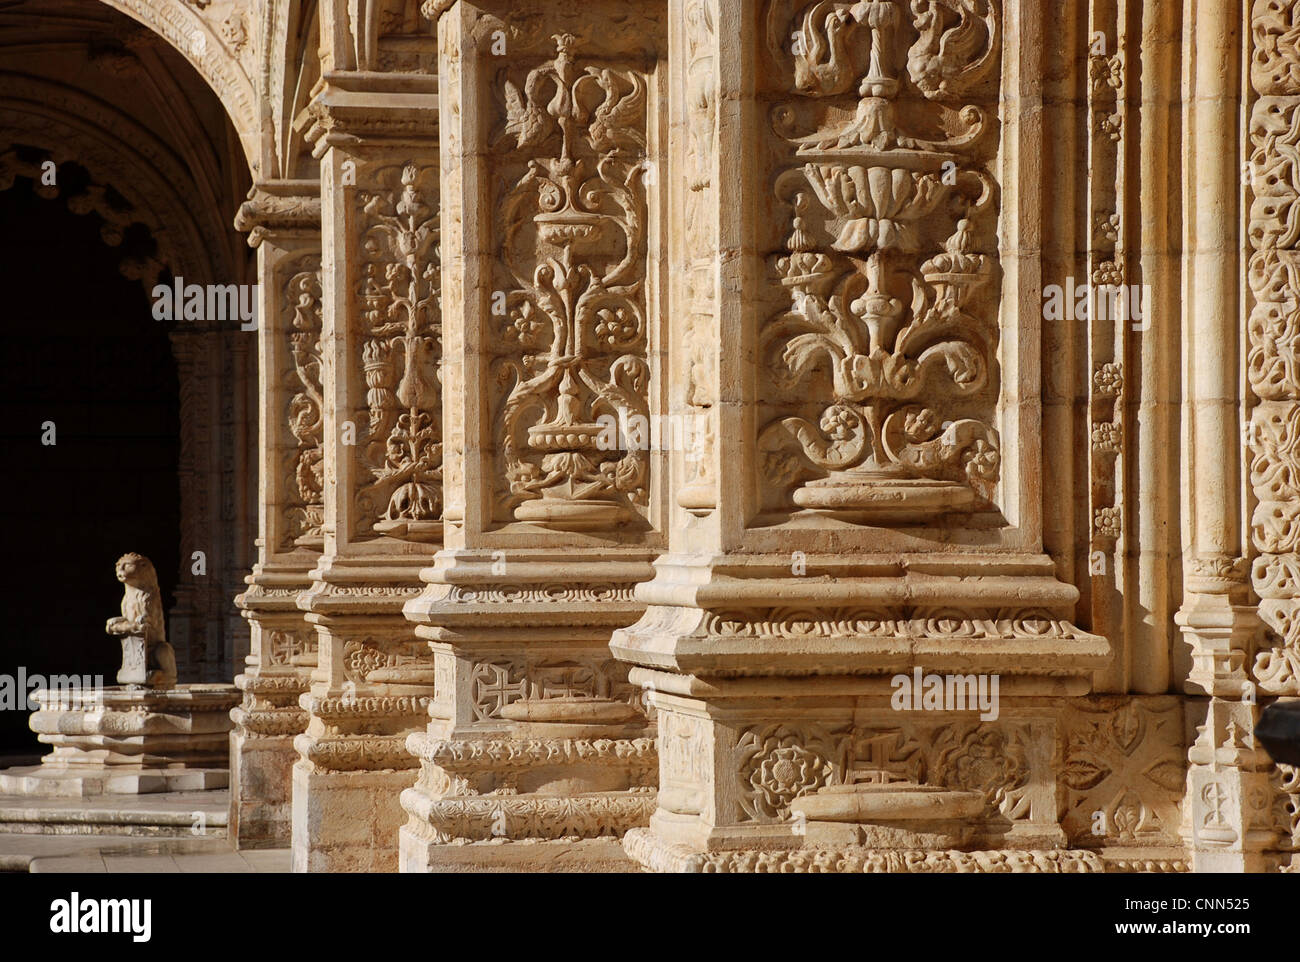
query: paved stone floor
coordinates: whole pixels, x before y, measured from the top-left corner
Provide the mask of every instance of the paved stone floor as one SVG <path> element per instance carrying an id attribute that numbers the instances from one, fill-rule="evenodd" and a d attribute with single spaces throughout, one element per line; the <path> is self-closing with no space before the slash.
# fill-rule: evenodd
<path id="1" fill-rule="evenodd" d="M 226 837 L 228 795 L 224 790 L 133 796 L 103 796 L 87 799 L 41 799 L 24 796 L 0 795 L 0 872 L 142 873 L 151 872 L 213 873 L 289 872 L 289 850 L 235 851 Z"/>
<path id="2" fill-rule="evenodd" d="M 12 834 L 0 836 L 0 871 L 44 873 L 227 873 L 288 872 L 290 867 L 290 850 L 235 851 L 226 838 L 154 839 L 126 836 L 45 836 Z"/>

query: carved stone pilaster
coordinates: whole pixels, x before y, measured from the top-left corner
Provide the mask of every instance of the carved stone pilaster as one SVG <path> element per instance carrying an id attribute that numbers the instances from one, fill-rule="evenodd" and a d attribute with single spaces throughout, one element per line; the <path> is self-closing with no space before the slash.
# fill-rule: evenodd
<path id="1" fill-rule="evenodd" d="M 702 423 L 699 444 L 671 454 L 677 509 L 654 579 L 636 589 L 647 612 L 610 642 L 633 682 L 649 688 L 660 731 L 660 797 L 650 828 L 629 835 L 627 847 L 643 865 L 676 870 L 701 865 L 724 850 L 729 868 L 763 868 L 758 852 L 780 851 L 783 868 L 888 866 L 874 851 L 924 859 L 961 847 L 1044 849 L 1051 865 L 1087 870 L 1091 857 L 1064 858 L 1050 746 L 1058 740 L 1062 697 L 1085 694 L 1111 646 L 1072 622 L 1078 591 L 1059 580 L 1041 547 L 1040 303 L 1027 295 L 1041 271 L 1028 236 L 1042 200 L 1015 172 L 1040 131 L 1022 99 L 1036 84 L 1037 7 L 955 1 L 749 4 L 740 0 L 673 0 L 669 107 L 674 163 L 683 165 L 669 208 L 683 212 L 668 253 L 680 283 L 672 290 L 673 412 Z M 982 719 L 969 708 L 892 704 L 892 678 L 914 672 L 1000 680 L 999 713 Z"/>
<path id="2" fill-rule="evenodd" d="M 422 576 L 428 587 L 405 611 L 435 653 L 438 681 L 428 731 L 411 736 L 407 746 L 422 766 L 419 781 L 401 797 L 408 819 L 400 834 L 403 871 L 438 871 L 462 863 L 471 845 L 475 866 L 518 869 L 543 865 L 574 836 L 584 840 L 563 863 L 572 871 L 630 867 L 616 840 L 630 828 L 646 824 L 654 805 L 654 737 L 640 698 L 607 648 L 610 633 L 640 616 L 633 587 L 651 575 L 650 560 L 664 545 L 667 485 L 652 428 L 662 417 L 664 319 L 663 230 L 665 20 L 662 4 L 595 3 L 578 10 L 546 2 L 462 1 L 441 13 L 439 29 L 446 279 L 443 299 L 447 510 L 446 547 Z"/>
<path id="3" fill-rule="evenodd" d="M 433 681 L 432 657 L 402 617 L 402 605 L 419 592 L 419 570 L 440 544 L 442 527 L 441 344 L 436 80 L 429 75 L 326 72 L 309 108 L 312 124 L 307 137 L 321 163 L 322 229 L 323 553 L 297 603 L 318 635 L 318 658 L 309 689 L 298 702 L 309 717 L 305 731 L 294 740 L 299 756 L 293 772 L 293 866 L 295 871 L 392 871 L 397 866 L 398 793 L 412 781 L 415 762 L 404 750 L 405 736 L 426 722 Z"/>
<path id="4" fill-rule="evenodd" d="M 248 243 L 257 249 L 260 295 L 258 332 L 260 475 L 258 562 L 246 580 L 249 588 L 235 600 L 251 629 L 252 643 L 244 672 L 235 678 L 244 700 L 233 713 L 230 835 L 240 847 L 281 847 L 289 845 L 294 737 L 306 729 L 307 717 L 297 701 L 307 689 L 315 652 L 315 632 L 297 607 L 297 596 L 312 584 L 308 574 L 315 567 L 323 546 L 323 406 L 321 372 L 320 184 L 308 181 L 275 181 L 256 185 L 236 216 L 236 228 L 249 232 Z"/>
<path id="5" fill-rule="evenodd" d="M 1217 68 L 1197 71 L 1196 111 L 1192 113 L 1197 177 L 1188 203 L 1197 267 L 1198 298 L 1190 305 L 1193 338 L 1236 344 L 1238 317 L 1243 265 L 1250 309 L 1246 324 L 1245 365 L 1249 394 L 1240 400 L 1236 388 L 1242 357 L 1215 345 L 1210 381 L 1199 369 L 1206 363 L 1198 351 L 1192 396 L 1198 407 L 1192 457 L 1196 518 L 1232 540 L 1220 549 L 1197 530 L 1197 554 L 1184 581 L 1187 598 L 1178 620 L 1193 647 L 1194 663 L 1187 690 L 1209 694 L 1208 701 L 1188 706 L 1204 716 L 1190 751 L 1183 829 L 1195 871 L 1265 871 L 1273 864 L 1272 850 L 1292 848 L 1291 825 L 1276 816 L 1294 801 L 1283 788 L 1290 775 L 1275 768 L 1253 734 L 1259 715 L 1258 694 L 1299 694 L 1296 622 L 1297 490 L 1294 470 L 1300 435 L 1294 428 L 1300 409 L 1300 381 L 1293 368 L 1291 347 L 1300 279 L 1293 206 L 1300 191 L 1294 160 L 1300 104 L 1300 54 L 1293 41 L 1297 3 L 1256 1 L 1250 6 L 1248 64 L 1242 61 L 1238 12 L 1203 3 L 1197 5 L 1195 57 Z M 1205 450 L 1229 450 L 1235 412 L 1243 412 L 1249 481 L 1255 499 L 1248 546 L 1238 537 L 1237 460 L 1201 455 Z M 1242 265 L 1237 224 L 1239 149 L 1250 159 L 1249 261 Z M 1247 142 L 1240 144 L 1239 79 L 1245 71 L 1256 95 L 1246 120 Z M 1214 433 L 1202 441 L 1206 421 Z M 1196 476 L 1208 472 L 1208 486 Z"/>

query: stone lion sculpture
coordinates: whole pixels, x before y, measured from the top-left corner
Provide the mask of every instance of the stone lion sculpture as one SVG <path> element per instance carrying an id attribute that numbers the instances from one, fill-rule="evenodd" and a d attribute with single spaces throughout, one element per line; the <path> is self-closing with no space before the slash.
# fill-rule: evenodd
<path id="1" fill-rule="evenodd" d="M 118 684 L 164 689 L 174 687 L 177 679 L 174 651 L 166 640 L 163 604 L 155 568 L 148 558 L 136 553 L 128 553 L 119 558 L 115 567 L 117 579 L 125 585 L 120 616 L 108 619 L 106 633 L 121 638 L 123 650 L 123 665 L 117 676 Z"/>

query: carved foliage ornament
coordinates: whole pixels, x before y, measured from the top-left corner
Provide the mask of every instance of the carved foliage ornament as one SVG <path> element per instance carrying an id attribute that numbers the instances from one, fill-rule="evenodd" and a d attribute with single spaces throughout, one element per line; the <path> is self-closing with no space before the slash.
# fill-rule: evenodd
<path id="1" fill-rule="evenodd" d="M 764 363 L 776 390 L 802 413 L 770 421 L 759 438 L 768 485 L 784 490 L 812 476 L 792 493 L 795 505 L 838 512 L 849 520 L 920 520 L 934 512 L 986 506 L 998 478 L 1001 454 L 994 427 L 996 322 L 994 237 L 996 186 L 978 155 L 990 118 L 969 93 L 997 67 L 998 7 L 983 0 L 870 0 L 858 3 L 821 1 L 802 5 L 791 20 L 778 15 L 788 4 L 772 3 L 767 28 L 775 56 L 791 70 L 795 98 L 773 110 L 773 128 L 793 151 L 793 164 L 775 176 L 775 194 L 793 213 L 791 232 L 773 263 L 778 282 L 788 291 L 789 308 L 770 319 L 761 332 Z M 920 131 L 912 128 L 936 115 L 945 119 Z"/>
<path id="2" fill-rule="evenodd" d="M 504 347 L 493 369 L 504 396 L 499 403 L 498 451 L 506 484 L 498 509 L 515 518 L 561 527 L 594 527 L 627 518 L 647 504 L 648 452 L 608 443 L 609 426 L 649 415 L 645 283 L 647 135 L 647 80 L 642 70 L 603 63 L 579 65 L 574 36 L 555 36 L 556 57 L 523 73 L 507 70 L 503 83 L 507 119 L 498 145 L 503 180 L 511 184 L 499 207 L 500 234 L 511 288 L 505 295 L 503 316 L 494 310 L 492 340 Z"/>
<path id="3" fill-rule="evenodd" d="M 441 351 L 440 284 L 436 169 L 410 165 L 378 171 L 379 179 L 389 185 L 387 190 L 359 191 L 364 235 L 361 290 L 365 335 L 362 348 L 369 430 L 365 454 L 372 479 L 358 497 L 376 531 L 413 540 L 428 540 L 438 535 L 443 503 L 440 387 L 437 370 Z"/>
<path id="4" fill-rule="evenodd" d="M 1254 302 L 1248 322 L 1247 377 L 1259 403 L 1252 409 L 1246 439 L 1250 452 L 1250 480 L 1258 502 L 1252 518 L 1252 545 L 1259 552 L 1252 569 L 1252 585 L 1262 599 L 1258 610 L 1275 643 L 1258 653 L 1253 670 L 1264 692 L 1300 695 L 1300 583 L 1296 582 L 1300 567 L 1300 250 L 1300 161 L 1296 158 L 1300 142 L 1300 5 L 1293 0 L 1256 0 L 1252 8 L 1252 84 L 1261 96 L 1253 104 L 1249 127 L 1251 187 L 1253 195 L 1247 231 L 1255 252 L 1249 261 L 1248 280 Z"/>
<path id="5" fill-rule="evenodd" d="M 292 476 L 289 490 L 297 490 L 297 500 L 288 511 L 289 527 L 286 548 L 297 544 L 319 544 L 322 535 L 324 478 L 322 381 L 320 336 L 321 328 L 321 293 L 320 271 L 316 269 L 295 273 L 287 283 L 286 296 L 292 328 L 289 336 L 293 366 L 292 391 L 287 407 L 288 427 L 297 444 L 292 457 Z"/>
<path id="6" fill-rule="evenodd" d="M 1077 844 L 1090 846 L 1102 842 L 1128 844 L 1170 844 L 1178 841 L 1179 809 L 1186 781 L 1182 710 L 1176 699 L 1141 699 L 1113 697 L 1076 702 L 1066 717 L 1064 736 L 1064 765 L 1059 775 L 1067 794 L 1063 825 Z"/>
<path id="7" fill-rule="evenodd" d="M 812 726 L 776 725 L 745 728 L 736 745 L 737 796 L 742 820 L 768 822 L 790 819 L 790 802 L 828 786 L 853 782 L 887 783 L 905 781 L 979 793 L 986 797 L 986 816 L 1018 821 L 1029 817 L 1031 770 L 1029 747 L 1034 737 L 1022 727 L 958 723 L 925 728 L 909 725 L 905 728 L 833 730 Z"/>

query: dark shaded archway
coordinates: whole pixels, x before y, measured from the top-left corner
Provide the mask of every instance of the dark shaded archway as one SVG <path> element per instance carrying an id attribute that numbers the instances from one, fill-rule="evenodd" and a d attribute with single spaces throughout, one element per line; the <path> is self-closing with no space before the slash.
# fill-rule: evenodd
<path id="1" fill-rule="evenodd" d="M 11 555 L 7 568 L 22 579 L 8 591 L 5 644 L 0 647 L 0 672 L 102 674 L 110 685 L 121 658 L 117 642 L 104 634 L 104 621 L 117 612 L 122 590 L 113 577 L 113 561 L 126 550 L 140 551 L 154 560 L 169 609 L 173 602 L 179 559 L 180 496 L 178 484 L 179 386 L 165 323 L 153 320 L 145 288 L 119 273 L 118 262 L 150 244 L 149 236 L 127 236 L 119 249 L 109 248 L 100 237 L 101 217 L 71 213 L 65 198 L 75 198 L 85 172 L 66 164 L 59 168 L 59 199 L 40 198 L 31 179 L 18 178 L 12 188 L 0 193 L 0 260 L 9 279 L 0 309 L 3 327 L 4 387 L 0 391 L 0 449 L 5 464 L 0 518 Z M 0 711 L 0 752 L 35 753 L 25 711 Z M 42 444 L 43 423 L 54 421 L 56 444 Z"/>

